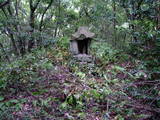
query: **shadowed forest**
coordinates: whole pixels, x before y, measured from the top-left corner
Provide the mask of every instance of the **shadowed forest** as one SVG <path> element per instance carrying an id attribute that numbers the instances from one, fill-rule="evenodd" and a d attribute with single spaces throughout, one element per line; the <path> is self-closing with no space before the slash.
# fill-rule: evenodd
<path id="1" fill-rule="evenodd" d="M 0 0 L 0 120 L 160 120 L 160 0 Z"/>

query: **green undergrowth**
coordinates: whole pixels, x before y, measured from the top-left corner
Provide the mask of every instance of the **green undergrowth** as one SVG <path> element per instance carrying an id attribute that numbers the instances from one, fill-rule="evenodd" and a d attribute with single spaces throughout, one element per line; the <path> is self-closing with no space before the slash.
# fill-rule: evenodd
<path id="1" fill-rule="evenodd" d="M 27 85 L 31 83 L 33 83 L 38 80 L 39 80 L 38 76 L 37 71 L 41 69 L 45 69 L 48 70 L 52 68 L 53 66 L 50 60 L 45 56 L 47 56 L 47 52 L 44 48 L 43 50 L 34 50 L 33 53 L 29 54 L 27 54 L 22 58 L 20 58 L 16 60 L 9 64 L 5 64 L 1 66 L 1 71 L 0 75 L 1 79 L 0 82 L 0 86 L 1 92 L 6 91 L 11 92 L 13 92 L 12 89 L 13 86 L 13 90 L 24 89 L 22 88 L 26 86 L 24 85 Z M 8 89 L 6 88 L 10 88 L 11 86 L 11 91 Z"/>
<path id="2" fill-rule="evenodd" d="M 67 41 L 61 45 L 61 38 L 57 46 L 33 50 L 32 53 L 26 54 L 23 58 L 19 58 L 9 64 L 4 62 L 0 67 L 0 116 L 2 120 L 19 119 L 26 119 L 28 120 L 37 119 L 75 120 L 106 120 L 110 119 L 117 120 L 135 120 L 151 118 L 157 112 L 149 110 L 153 107 L 158 109 L 159 105 L 159 101 L 157 100 L 156 106 L 149 106 L 150 101 L 146 101 L 144 105 L 141 101 L 148 97 L 153 97 L 159 94 L 158 90 L 152 88 L 152 95 L 142 93 L 146 88 L 151 86 L 145 86 L 141 87 L 134 83 L 135 81 L 146 80 L 150 77 L 142 67 L 141 61 L 133 59 L 128 55 L 122 51 L 113 50 L 108 44 L 93 43 L 92 50 L 92 54 L 95 58 L 94 67 L 86 64 L 79 64 L 73 61 L 68 49 L 67 37 L 62 39 Z M 146 111 L 146 104 L 148 109 Z"/>
<path id="3" fill-rule="evenodd" d="M 102 42 L 93 42 L 93 43 L 92 47 L 91 45 L 92 53 L 96 58 L 100 60 L 102 65 L 110 64 L 111 63 L 124 62 L 128 60 L 129 59 L 129 55 L 124 52 L 125 51 L 113 49 L 110 45 L 104 42 L 100 43 Z M 131 58 L 130 60 L 132 60 Z"/>

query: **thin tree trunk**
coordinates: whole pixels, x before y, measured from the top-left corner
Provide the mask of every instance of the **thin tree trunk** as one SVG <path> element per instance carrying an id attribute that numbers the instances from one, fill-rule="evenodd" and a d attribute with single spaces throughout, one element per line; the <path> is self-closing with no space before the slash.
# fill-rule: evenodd
<path id="1" fill-rule="evenodd" d="M 18 9 L 19 7 L 19 2 L 20 1 L 16 0 L 15 5 L 16 16 L 18 17 L 19 13 Z"/>
<path id="2" fill-rule="evenodd" d="M 57 22 L 56 24 L 56 29 L 55 27 L 54 37 L 56 37 L 57 36 L 58 24 Z"/>
<path id="3" fill-rule="evenodd" d="M 136 18 L 135 19 L 136 15 L 132 12 L 131 14 L 130 11 L 128 8 L 128 6 L 125 6 L 124 4 L 122 5 L 124 8 L 127 16 L 130 21 L 134 21 Z M 136 43 L 138 41 L 136 36 L 134 35 L 135 31 L 135 25 L 131 23 L 130 22 L 129 27 L 132 31 L 131 36 L 132 34 L 132 39 L 131 39 L 133 43 Z M 133 0 L 131 4 L 132 4 L 132 6 L 131 10 L 134 11 L 135 10 L 135 6 Z"/>
<path id="4" fill-rule="evenodd" d="M 13 48 L 15 52 L 18 56 L 20 55 L 20 51 L 18 47 L 17 46 L 13 33 L 8 27 L 6 27 L 5 32 L 6 35 L 10 38 Z"/>
<path id="5" fill-rule="evenodd" d="M 9 36 L 10 39 L 14 49 L 17 55 L 20 55 L 20 52 L 16 44 L 16 42 L 14 38 L 14 36 L 11 30 L 7 27 L 6 26 L 6 31 L 8 31 L 4 33 L 8 36 Z M 2 10 L 6 18 L 8 19 L 8 15 L 5 9 L 3 7 Z M 10 3 L 11 2 L 7 3 L 10 4 Z M 10 25 L 9 24 L 9 26 L 10 26 Z M 7 32 L 8 32 L 8 33 L 7 34 Z"/>
<path id="6" fill-rule="evenodd" d="M 34 6 L 33 0 L 29 0 L 30 10 L 30 25 L 31 29 L 30 33 L 31 35 L 31 39 L 29 40 L 28 47 L 28 51 L 32 51 L 30 50 L 34 47 L 35 41 L 34 42 L 35 39 L 33 34 L 35 29 L 35 10 L 37 9 L 38 5 L 39 4 L 41 0 L 37 0 L 37 1 Z"/>
<path id="7" fill-rule="evenodd" d="M 2 51 L 5 56 L 6 60 L 10 63 L 11 62 L 9 57 L 5 51 L 3 46 L 0 42 L 0 47 Z"/>
<path id="8" fill-rule="evenodd" d="M 113 14 L 114 18 L 113 21 L 114 35 L 114 47 L 118 46 L 117 45 L 117 35 L 116 31 L 117 33 L 116 28 L 116 4 L 115 0 L 113 0 L 113 10 L 114 14 L 113 12 L 114 16 Z"/>
<path id="9" fill-rule="evenodd" d="M 2 10 L 6 18 L 8 19 L 8 16 L 4 8 L 2 8 Z"/>
<path id="10" fill-rule="evenodd" d="M 14 36 L 11 32 L 10 34 L 10 38 L 13 45 L 13 47 L 15 50 L 18 56 L 19 54 L 20 56 L 20 51 L 17 46 L 15 41 Z"/>
<path id="11" fill-rule="evenodd" d="M 7 9 L 9 13 L 9 14 L 12 18 L 13 15 L 11 7 L 11 1 L 9 0 L 9 5 L 8 3 Z"/>
<path id="12" fill-rule="evenodd" d="M 57 35 L 58 30 L 59 26 L 60 18 L 61 11 L 60 6 L 61 8 L 61 1 L 59 0 L 58 3 L 58 17 L 57 18 L 55 31 L 54 36 L 55 38 Z"/>
<path id="13" fill-rule="evenodd" d="M 158 4 L 157 13 L 157 30 L 160 30 L 160 5 L 159 6 Z M 160 0 L 158 0 L 158 3 L 160 4 Z"/>
<path id="14" fill-rule="evenodd" d="M 44 20 L 44 16 L 49 8 L 50 8 L 53 2 L 53 0 L 50 1 L 50 2 L 44 11 L 42 15 L 40 23 L 40 27 L 39 30 L 42 31 L 43 22 Z"/>
<path id="15" fill-rule="evenodd" d="M 135 29 L 136 27 L 132 22 L 131 26 L 133 39 L 133 41 L 132 39 L 133 43 L 137 43 L 138 41 L 137 36 L 135 36 Z M 130 16 L 130 20 L 133 21 L 136 19 L 136 16 L 134 12 L 132 12 L 132 14 Z M 135 9 L 135 4 L 133 0 L 132 3 L 132 11 L 135 11 L 136 7 Z"/>
<path id="16" fill-rule="evenodd" d="M 30 24 L 31 30 L 30 31 L 31 37 L 29 41 L 28 47 L 28 51 L 30 51 L 33 47 L 35 42 L 34 41 L 33 32 L 34 34 L 34 19 L 35 21 L 34 11 L 32 9 L 30 12 Z"/>

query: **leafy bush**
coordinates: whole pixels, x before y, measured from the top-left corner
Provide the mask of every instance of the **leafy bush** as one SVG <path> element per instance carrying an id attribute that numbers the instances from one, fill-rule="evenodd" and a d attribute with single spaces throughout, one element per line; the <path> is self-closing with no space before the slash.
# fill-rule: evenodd
<path id="1" fill-rule="evenodd" d="M 57 41 L 57 46 L 61 47 L 62 48 L 68 49 L 69 48 L 69 44 L 70 42 L 69 38 L 65 36 L 65 37 L 58 38 L 60 39 Z"/>
<path id="2" fill-rule="evenodd" d="M 92 54 L 93 54 L 98 58 L 100 58 L 103 63 L 101 63 L 105 65 L 109 63 L 120 62 L 124 61 L 128 59 L 128 55 L 127 55 L 122 51 L 113 49 L 111 46 L 106 43 L 103 43 L 103 44 L 99 42 L 95 42 L 94 44 L 93 42 L 92 49 Z"/>
<path id="3" fill-rule="evenodd" d="M 28 54 L 22 58 L 20 58 L 13 62 L 9 64 L 4 65 L 6 66 L 1 66 L 0 77 L 1 77 L 0 82 L 0 86 L 1 92 L 4 91 L 17 92 L 17 90 L 24 90 L 24 87 L 27 87 L 27 85 L 32 84 L 38 80 L 39 80 L 38 75 L 38 71 L 42 69 L 44 70 L 48 70 L 53 68 L 53 66 L 49 59 L 45 56 L 47 55 L 45 50 L 44 49 L 40 50 L 36 50 L 32 52 L 34 53 Z"/>
<path id="4" fill-rule="evenodd" d="M 6 120 L 15 119 L 14 113 L 19 110 L 21 109 L 23 103 L 27 101 L 26 100 L 22 98 L 23 99 L 16 100 L 18 99 L 13 99 L 3 102 L 1 102 L 1 100 L 0 99 L 1 104 L 0 102 L 0 117 L 2 120 Z"/>

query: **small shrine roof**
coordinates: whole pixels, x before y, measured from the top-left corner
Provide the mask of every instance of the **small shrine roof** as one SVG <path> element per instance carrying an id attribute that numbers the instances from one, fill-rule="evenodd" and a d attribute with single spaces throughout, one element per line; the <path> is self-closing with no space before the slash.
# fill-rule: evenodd
<path id="1" fill-rule="evenodd" d="M 73 34 L 72 35 L 72 40 L 82 40 L 86 38 L 92 38 L 96 35 L 94 34 L 96 33 L 90 32 L 88 27 L 82 26 L 83 27 L 79 27 L 77 32 Z"/>

